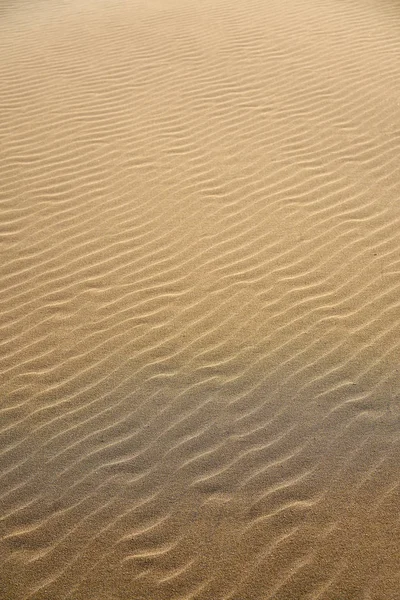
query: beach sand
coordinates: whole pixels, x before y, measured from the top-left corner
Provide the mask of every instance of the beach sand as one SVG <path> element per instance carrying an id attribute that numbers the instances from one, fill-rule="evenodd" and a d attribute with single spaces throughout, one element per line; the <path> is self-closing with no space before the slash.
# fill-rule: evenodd
<path id="1" fill-rule="evenodd" d="M 400 7 L 394 0 L 20 0 L 2 0 L 0 10 L 0 600 L 400 600 Z"/>

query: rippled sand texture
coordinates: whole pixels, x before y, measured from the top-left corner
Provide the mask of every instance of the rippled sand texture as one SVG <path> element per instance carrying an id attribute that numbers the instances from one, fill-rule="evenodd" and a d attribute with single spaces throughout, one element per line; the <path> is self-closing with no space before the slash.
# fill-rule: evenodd
<path id="1" fill-rule="evenodd" d="M 0 3 L 1 238 L 0 335 L 1 404 L 0 505 L 0 600 L 399 600 L 400 594 L 400 9 L 397 2 L 368 0 L 82 0 L 9 2 Z"/>

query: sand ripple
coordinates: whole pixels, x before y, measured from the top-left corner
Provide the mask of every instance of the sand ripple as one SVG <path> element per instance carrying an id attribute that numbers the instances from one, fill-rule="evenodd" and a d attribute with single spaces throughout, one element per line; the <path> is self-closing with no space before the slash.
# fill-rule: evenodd
<path id="1" fill-rule="evenodd" d="M 17 3 L 7 0 L 0 4 L 0 277 L 0 600 L 398 600 L 400 585 L 400 382 L 398 360 L 400 344 L 400 114 L 399 95 L 400 11 L 395 2 L 328 0 L 245 1 L 121 0 L 28 0 Z"/>

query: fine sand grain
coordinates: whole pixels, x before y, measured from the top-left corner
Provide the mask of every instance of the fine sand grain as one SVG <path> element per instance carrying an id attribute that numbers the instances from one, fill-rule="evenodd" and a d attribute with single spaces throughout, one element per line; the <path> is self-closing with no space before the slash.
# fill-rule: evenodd
<path id="1" fill-rule="evenodd" d="M 400 4 L 389 0 L 0 0 L 0 600 L 400 600 Z"/>

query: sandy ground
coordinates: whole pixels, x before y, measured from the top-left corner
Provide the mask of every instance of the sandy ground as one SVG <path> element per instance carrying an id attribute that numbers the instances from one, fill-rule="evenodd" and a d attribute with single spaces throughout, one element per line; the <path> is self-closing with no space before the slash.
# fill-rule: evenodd
<path id="1" fill-rule="evenodd" d="M 0 0 L 0 600 L 400 600 L 400 7 L 394 0 Z"/>

